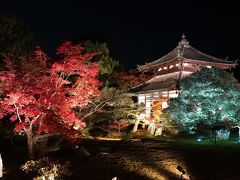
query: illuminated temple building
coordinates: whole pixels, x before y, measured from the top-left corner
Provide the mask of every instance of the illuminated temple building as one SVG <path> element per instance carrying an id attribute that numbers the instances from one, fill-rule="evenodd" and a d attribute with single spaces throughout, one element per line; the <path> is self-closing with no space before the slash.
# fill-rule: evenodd
<path id="1" fill-rule="evenodd" d="M 179 91 L 177 87 L 177 82 L 183 78 L 188 76 L 197 71 L 199 71 L 203 68 L 209 68 L 230 69 L 236 67 L 236 62 L 229 61 L 226 59 L 222 59 L 211 56 L 200 51 L 192 47 L 183 35 L 181 40 L 178 44 L 174 49 L 164 56 L 152 62 L 142 65 L 138 66 L 138 71 L 145 73 L 152 73 L 154 74 L 153 78 L 138 86 L 133 88 L 133 92 L 137 93 L 138 97 L 138 103 L 144 103 L 146 107 L 146 112 L 141 114 L 142 117 L 149 118 L 151 114 L 151 103 L 160 99 L 160 98 L 168 100 L 170 98 L 174 98 L 178 96 Z M 168 106 L 166 102 L 162 104 L 163 108 Z"/>

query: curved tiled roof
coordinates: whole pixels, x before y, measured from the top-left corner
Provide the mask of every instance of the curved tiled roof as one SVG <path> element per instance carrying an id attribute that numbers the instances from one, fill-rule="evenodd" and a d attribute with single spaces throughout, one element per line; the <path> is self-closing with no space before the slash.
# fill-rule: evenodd
<path id="1" fill-rule="evenodd" d="M 196 49 L 191 46 L 187 47 L 184 47 L 182 55 L 183 58 L 195 60 L 205 61 L 209 62 L 226 63 L 233 63 L 229 61 L 229 62 L 224 59 L 217 58 L 206 54 Z"/>
<path id="2" fill-rule="evenodd" d="M 136 93 L 136 92 L 138 93 L 150 91 L 158 89 L 164 90 L 162 89 L 176 89 L 177 80 L 172 80 L 170 81 L 155 82 L 142 84 L 137 87 L 135 87 L 129 90 L 129 92 Z"/>
<path id="3" fill-rule="evenodd" d="M 168 62 L 174 59 L 178 56 L 178 49 L 177 47 L 175 48 L 167 54 L 164 56 L 152 62 L 148 63 L 147 64 L 146 66 L 156 65 L 156 64 Z M 143 66 L 145 66 L 144 64 Z"/>
<path id="4" fill-rule="evenodd" d="M 183 36 L 177 47 L 164 56 L 152 62 L 148 63 L 145 65 L 141 65 L 137 68 L 141 70 L 142 69 L 151 67 L 155 66 L 159 64 L 170 62 L 176 59 L 188 59 L 192 60 L 209 62 L 214 63 L 234 64 L 236 62 L 228 61 L 225 59 L 217 58 L 204 53 L 192 47 L 189 43 L 185 38 L 185 36 Z"/>

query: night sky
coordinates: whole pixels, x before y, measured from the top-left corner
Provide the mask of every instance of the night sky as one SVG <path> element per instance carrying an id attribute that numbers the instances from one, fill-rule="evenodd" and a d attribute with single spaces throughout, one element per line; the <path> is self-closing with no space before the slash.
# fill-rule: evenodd
<path id="1" fill-rule="evenodd" d="M 235 60 L 240 58 L 240 27 L 239 29 L 240 15 L 237 3 L 229 1 L 233 4 L 227 4 L 217 1 L 217 3 L 200 1 L 172 1 L 160 2 L 148 0 L 128 2 L 120 1 L 86 1 L 86 2 L 66 0 L 61 2 L 52 0 L 46 1 L 25 1 L 25 3 L 21 1 L 6 1 L 2 0 L 0 6 L 0 10 L 1 14 L 7 13 L 15 15 L 25 23 L 31 30 L 40 46 L 50 54 L 54 54 L 54 50 L 62 41 L 67 40 L 79 41 L 89 39 L 105 42 L 107 42 L 112 56 L 125 64 L 125 68 L 136 68 L 136 64 L 145 64 L 145 62 L 150 62 L 164 55 L 174 48 L 181 39 L 182 32 L 184 33 L 192 46 L 204 52 L 217 57 Z"/>

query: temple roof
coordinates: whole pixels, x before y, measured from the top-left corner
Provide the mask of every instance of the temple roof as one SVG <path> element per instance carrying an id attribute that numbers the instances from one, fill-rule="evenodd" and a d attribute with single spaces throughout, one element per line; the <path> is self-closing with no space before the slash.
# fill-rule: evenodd
<path id="1" fill-rule="evenodd" d="M 162 90 L 167 89 L 165 90 L 176 89 L 177 80 L 170 80 L 172 81 L 156 82 L 148 83 L 144 83 L 140 85 L 129 90 L 129 92 L 136 93 L 142 93 L 150 91 L 155 91 L 157 89 Z"/>
<path id="2" fill-rule="evenodd" d="M 226 59 L 217 58 L 204 53 L 196 49 L 190 45 L 189 46 L 189 41 L 186 40 L 185 35 L 184 36 L 183 34 L 182 39 L 178 44 L 178 46 L 174 48 L 174 49 L 164 56 L 152 62 L 148 63 L 147 63 L 144 65 L 140 65 L 138 68 L 139 70 L 155 66 L 159 64 L 166 63 L 172 61 L 176 59 L 185 59 L 192 60 L 209 62 L 214 63 L 234 64 L 235 64 L 235 62 L 229 61 Z"/>

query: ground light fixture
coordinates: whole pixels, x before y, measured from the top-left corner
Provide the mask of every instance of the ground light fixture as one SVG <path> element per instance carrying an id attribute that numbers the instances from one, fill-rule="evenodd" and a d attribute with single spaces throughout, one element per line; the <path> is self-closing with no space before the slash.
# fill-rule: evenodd
<path id="1" fill-rule="evenodd" d="M 179 165 L 178 164 L 177 169 L 180 173 L 181 171 L 181 180 L 183 176 L 185 173 L 186 173 L 184 169 Z"/>
<path id="2" fill-rule="evenodd" d="M 180 179 L 183 179 L 183 175 L 187 173 L 186 172 L 183 168 L 183 166 L 182 168 L 179 164 L 177 167 L 177 169 L 181 174 L 181 175 Z M 191 180 L 192 179 L 191 175 L 189 175 L 189 179 Z"/>

